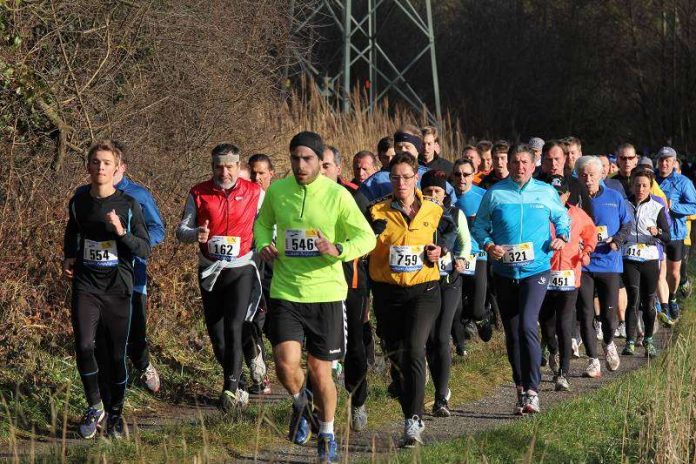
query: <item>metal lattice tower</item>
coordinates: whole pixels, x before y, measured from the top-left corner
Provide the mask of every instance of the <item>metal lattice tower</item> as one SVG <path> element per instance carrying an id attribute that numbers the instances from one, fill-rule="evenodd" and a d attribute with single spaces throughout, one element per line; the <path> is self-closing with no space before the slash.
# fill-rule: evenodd
<path id="1" fill-rule="evenodd" d="M 350 93 L 352 85 L 353 69 L 358 66 L 367 67 L 369 75 L 369 111 L 392 90 L 419 113 L 425 111 L 432 122 L 441 121 L 441 113 L 431 0 L 422 0 L 425 7 L 425 20 L 411 0 L 318 0 L 297 18 L 296 2 L 293 0 L 291 13 L 293 17 L 293 33 L 298 34 L 306 27 L 324 19 L 324 27 L 336 27 L 342 37 L 342 65 L 332 76 L 330 71 L 312 63 L 308 58 L 297 56 L 304 73 L 311 75 L 323 95 L 337 97 L 343 112 L 351 112 Z M 413 50 L 406 65 L 400 67 L 389 55 L 382 45 L 388 43 L 391 37 L 381 36 L 379 25 L 384 24 L 394 12 L 403 14 L 409 26 L 414 26 L 416 32 L 425 37 L 426 44 L 422 48 Z M 406 73 L 422 60 L 426 60 L 429 55 L 435 113 L 430 110 L 427 105 L 406 79 Z"/>

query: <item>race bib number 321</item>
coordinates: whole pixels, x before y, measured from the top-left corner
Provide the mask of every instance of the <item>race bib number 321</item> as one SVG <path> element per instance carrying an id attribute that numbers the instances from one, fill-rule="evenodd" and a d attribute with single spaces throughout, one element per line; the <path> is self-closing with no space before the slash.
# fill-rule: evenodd
<path id="1" fill-rule="evenodd" d="M 505 252 L 502 258 L 502 262 L 509 265 L 518 266 L 530 263 L 534 260 L 534 248 L 532 242 L 525 242 L 525 243 L 510 245 L 503 245 Z"/>
<path id="2" fill-rule="evenodd" d="M 316 229 L 287 229 L 285 233 L 285 256 L 290 257 L 316 257 L 321 255 L 316 246 L 315 240 L 319 237 Z"/>
<path id="3" fill-rule="evenodd" d="M 118 266 L 118 255 L 116 242 L 112 240 L 99 242 L 85 239 L 84 244 L 83 263 L 88 266 L 104 268 Z"/>

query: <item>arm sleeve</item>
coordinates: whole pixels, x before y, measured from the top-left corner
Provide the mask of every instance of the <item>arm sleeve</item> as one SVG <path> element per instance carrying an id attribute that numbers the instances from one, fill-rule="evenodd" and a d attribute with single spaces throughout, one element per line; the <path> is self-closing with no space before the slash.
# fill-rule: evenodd
<path id="1" fill-rule="evenodd" d="M 688 216 L 696 214 L 696 190 L 693 184 L 689 179 L 682 183 L 683 189 L 678 202 L 672 202 L 671 210 L 675 215 Z"/>
<path id="2" fill-rule="evenodd" d="M 592 220 L 583 210 L 580 210 L 583 216 L 583 226 L 581 230 L 580 234 L 583 244 L 583 252 L 592 253 L 595 249 L 597 245 L 598 240 L 595 223 Z"/>
<path id="3" fill-rule="evenodd" d="M 192 243 L 197 241 L 198 234 L 197 215 L 196 207 L 193 195 L 189 194 L 187 198 L 181 220 L 176 231 L 176 236 L 179 241 L 186 243 Z"/>
<path id="4" fill-rule="evenodd" d="M 150 239 L 142 210 L 137 201 L 134 200 L 131 208 L 132 214 L 130 231 L 118 239 L 134 256 L 145 259 L 150 255 L 151 250 Z"/>
<path id="5" fill-rule="evenodd" d="M 256 250 L 259 251 L 273 242 L 274 227 L 276 223 L 274 210 L 273 210 L 271 198 L 272 190 L 270 189 L 266 193 L 254 225 L 254 238 L 256 245 Z"/>
<path id="6" fill-rule="evenodd" d="M 621 226 L 615 235 L 612 237 L 612 241 L 616 243 L 619 247 L 623 245 L 627 236 L 630 232 L 633 222 L 633 218 L 631 214 L 626 206 L 626 201 L 622 199 L 621 204 L 619 211 L 619 217 L 621 222 Z"/>
<path id="7" fill-rule="evenodd" d="M 370 225 L 355 201 L 346 190 L 341 192 L 341 208 L 340 212 L 341 230 L 349 240 L 344 240 L 340 242 L 343 250 L 337 259 L 346 262 L 367 254 L 373 250 L 376 244 L 376 240 L 375 235 Z"/>
<path id="8" fill-rule="evenodd" d="M 665 208 L 663 207 L 659 211 L 656 223 L 658 228 L 661 229 L 661 233 L 654 237 L 665 243 L 670 242 L 671 238 L 670 226 Z"/>
<path id="9" fill-rule="evenodd" d="M 466 218 L 461 210 L 457 209 L 455 211 L 458 216 L 458 220 L 457 229 L 458 235 L 455 247 L 453 251 L 455 257 L 464 256 L 468 257 L 471 253 L 471 238 Z"/>
<path id="10" fill-rule="evenodd" d="M 79 245 L 78 240 L 78 227 L 76 219 L 73 214 L 74 202 L 74 198 L 69 202 L 68 209 L 69 218 L 64 235 L 64 256 L 66 259 L 71 258 L 76 258 Z"/>
<path id="11" fill-rule="evenodd" d="M 147 191 L 147 201 L 143 202 L 142 206 L 142 210 L 144 217 L 150 240 L 150 245 L 154 246 L 162 242 L 165 236 L 165 227 L 161 215 L 151 194 Z"/>
<path id="12" fill-rule="evenodd" d="M 481 249 L 485 250 L 488 245 L 493 242 L 491 235 L 492 228 L 491 217 L 491 193 L 489 190 L 483 197 L 471 230 L 471 234 L 476 241 L 480 244 Z"/>

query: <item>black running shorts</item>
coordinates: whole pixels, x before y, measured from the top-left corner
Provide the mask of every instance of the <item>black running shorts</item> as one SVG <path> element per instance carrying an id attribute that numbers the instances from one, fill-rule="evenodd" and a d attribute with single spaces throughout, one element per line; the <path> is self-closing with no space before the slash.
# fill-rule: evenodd
<path id="1" fill-rule="evenodd" d="M 684 245 L 683 240 L 672 240 L 666 244 L 665 248 L 667 259 L 674 262 L 678 261 L 682 261 L 684 252 Z"/>
<path id="2" fill-rule="evenodd" d="M 346 328 L 345 307 L 343 301 L 319 303 L 301 303 L 275 299 L 271 299 L 267 316 L 267 336 L 273 346 L 286 341 L 297 341 L 301 343 L 305 342 L 308 353 L 320 360 L 330 361 L 342 359 L 345 355 L 346 337 Z"/>

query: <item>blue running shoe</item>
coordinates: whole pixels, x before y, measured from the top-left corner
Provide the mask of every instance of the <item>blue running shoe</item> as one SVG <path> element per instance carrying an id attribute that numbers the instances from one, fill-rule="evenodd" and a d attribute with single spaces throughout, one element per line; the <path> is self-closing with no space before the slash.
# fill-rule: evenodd
<path id="1" fill-rule="evenodd" d="M 88 407 L 79 426 L 79 435 L 86 439 L 90 439 L 95 436 L 105 416 L 105 412 L 104 409 L 100 409 L 93 407 Z"/>
<path id="2" fill-rule="evenodd" d="M 318 459 L 319 463 L 326 464 L 339 462 L 338 459 L 337 443 L 334 434 L 330 433 L 320 433 L 317 439 Z"/>
<path id="3" fill-rule="evenodd" d="M 671 319 L 675 322 L 679 319 L 680 315 L 680 309 L 679 304 L 675 301 L 673 301 L 669 303 L 669 315 Z"/>
<path id="4" fill-rule="evenodd" d="M 289 440 L 298 445 L 305 445 L 310 439 L 312 434 L 311 432 L 310 425 L 305 415 L 305 411 L 306 407 L 298 408 L 293 406 L 292 414 L 289 429 L 289 434 L 288 436 Z"/>

